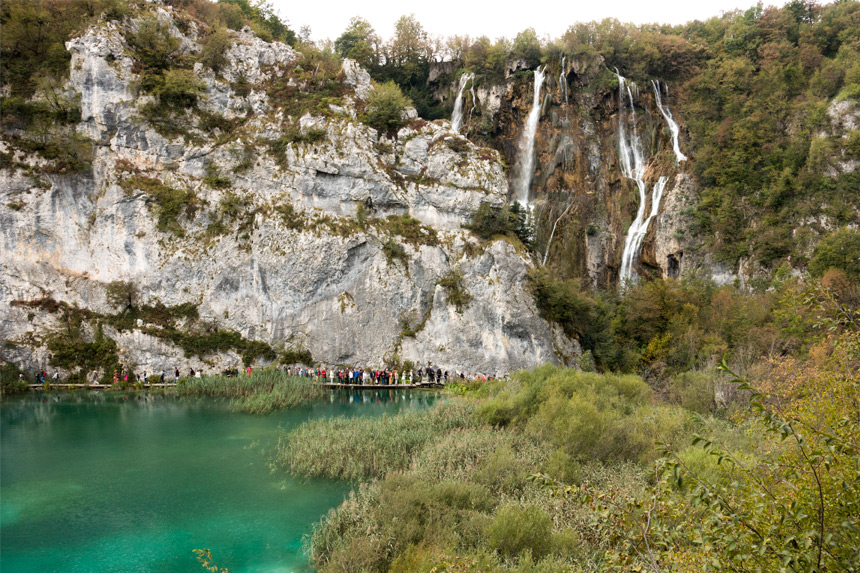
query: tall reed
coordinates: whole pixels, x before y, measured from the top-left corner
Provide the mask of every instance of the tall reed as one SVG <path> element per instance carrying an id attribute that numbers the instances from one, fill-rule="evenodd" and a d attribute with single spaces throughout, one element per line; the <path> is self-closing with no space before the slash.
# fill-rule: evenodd
<path id="1" fill-rule="evenodd" d="M 175 387 L 175 392 L 178 396 L 231 398 L 230 406 L 234 411 L 258 414 L 268 413 L 277 410 L 310 403 L 320 399 L 324 393 L 322 387 L 313 383 L 307 378 L 292 377 L 278 370 L 265 370 L 251 375 L 240 375 L 235 377 L 217 376 L 208 376 L 183 380 Z"/>
<path id="2" fill-rule="evenodd" d="M 407 467 L 416 452 L 451 429 L 472 426 L 472 405 L 462 402 L 441 405 L 426 411 L 401 413 L 374 418 L 326 418 L 309 421 L 280 438 L 274 463 L 303 476 L 317 476 L 353 480 L 364 480 L 382 476 L 391 471 Z"/>

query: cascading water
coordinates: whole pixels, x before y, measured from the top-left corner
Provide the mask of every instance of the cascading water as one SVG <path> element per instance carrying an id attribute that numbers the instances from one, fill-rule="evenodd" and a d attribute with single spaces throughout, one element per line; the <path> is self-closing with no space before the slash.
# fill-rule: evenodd
<path id="1" fill-rule="evenodd" d="M 636 218 L 628 230 L 622 260 L 620 278 L 622 289 L 627 281 L 633 280 L 632 267 L 648 229 L 651 220 L 657 215 L 663 192 L 669 177 L 661 176 L 653 187 L 651 199 L 651 209 L 647 218 L 643 222 L 644 210 L 644 201 L 640 204 Z"/>
<path id="2" fill-rule="evenodd" d="M 534 169 L 534 139 L 540 115 L 541 104 L 540 95 L 541 88 L 544 78 L 544 68 L 542 67 L 534 71 L 534 87 L 533 104 L 518 145 L 518 168 L 512 186 L 512 198 L 525 206 L 529 206 L 529 192 Z"/>
<path id="3" fill-rule="evenodd" d="M 472 100 L 472 105 L 469 112 L 469 118 L 471 121 L 472 114 L 476 108 L 477 100 L 475 92 L 475 88 L 474 75 L 472 75 L 472 81 L 470 87 L 470 92 Z"/>
<path id="4" fill-rule="evenodd" d="M 569 103 L 568 102 L 568 89 L 566 77 L 566 61 L 565 56 L 562 56 L 561 66 L 561 70 L 559 80 L 561 89 L 565 104 Z"/>
<path id="5" fill-rule="evenodd" d="M 462 75 L 460 79 L 458 93 L 455 100 L 452 118 L 452 130 L 458 133 L 463 124 L 463 94 L 465 87 L 469 81 L 474 79 L 474 74 L 467 72 Z"/>
<path id="6" fill-rule="evenodd" d="M 679 126 L 674 120 L 668 105 L 663 106 L 661 99 L 660 81 L 652 81 L 657 105 L 668 124 L 672 135 L 673 150 L 675 154 L 677 164 L 688 159 L 681 151 L 679 145 Z"/>
<path id="7" fill-rule="evenodd" d="M 616 71 L 619 85 L 619 105 L 620 109 L 618 126 L 619 136 L 619 152 L 622 174 L 626 177 L 635 181 L 639 192 L 639 205 L 636 216 L 629 228 L 626 236 L 619 278 L 619 283 L 622 289 L 629 282 L 635 280 L 633 273 L 633 265 L 652 219 L 657 215 L 663 192 L 669 177 L 661 176 L 652 190 L 651 199 L 651 208 L 649 216 L 645 219 L 646 198 L 647 186 L 644 180 L 645 163 L 641 140 L 639 136 L 634 101 L 634 93 L 639 94 L 634 84 L 630 83 Z M 629 117 L 625 113 L 625 99 L 629 101 Z"/>

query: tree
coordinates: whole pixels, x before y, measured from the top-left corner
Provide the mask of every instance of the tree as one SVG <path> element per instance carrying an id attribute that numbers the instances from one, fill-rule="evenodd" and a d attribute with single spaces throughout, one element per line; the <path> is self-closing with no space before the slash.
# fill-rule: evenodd
<path id="1" fill-rule="evenodd" d="M 222 3 L 237 6 L 243 15 L 250 20 L 255 33 L 265 40 L 279 40 L 294 46 L 296 42 L 296 36 L 293 30 L 289 28 L 286 22 L 280 19 L 271 3 L 265 0 L 218 0 Z"/>
<path id="2" fill-rule="evenodd" d="M 512 57 L 517 58 L 521 58 L 525 60 L 527 68 L 532 68 L 540 64 L 542 51 L 540 42 L 534 28 L 528 28 L 517 35 L 513 42 Z"/>
<path id="3" fill-rule="evenodd" d="M 367 69 L 372 69 L 379 64 L 379 54 L 381 41 L 370 23 L 357 16 L 351 19 L 348 27 L 334 42 L 336 52 L 342 57 L 354 60 Z"/>
<path id="4" fill-rule="evenodd" d="M 382 84 L 377 84 L 368 98 L 366 123 L 377 130 L 387 132 L 393 132 L 403 125 L 403 112 L 412 105 L 411 101 L 404 96 L 400 88 L 393 81 Z"/>
<path id="5" fill-rule="evenodd" d="M 192 70 L 178 69 L 172 69 L 165 72 L 161 77 L 161 82 L 152 90 L 163 104 L 178 109 L 192 107 L 196 104 L 198 97 L 205 91 L 205 85 Z"/>
<path id="6" fill-rule="evenodd" d="M 430 51 L 430 46 L 427 34 L 423 27 L 413 15 L 400 17 L 395 25 L 395 35 L 388 45 L 386 54 L 392 69 L 390 70 L 392 78 L 401 86 L 420 86 L 426 79 L 429 68 L 428 64 Z"/>

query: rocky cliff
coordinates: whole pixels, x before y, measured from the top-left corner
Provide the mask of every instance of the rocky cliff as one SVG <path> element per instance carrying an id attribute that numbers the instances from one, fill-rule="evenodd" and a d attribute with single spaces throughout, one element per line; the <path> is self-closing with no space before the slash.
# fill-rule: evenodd
<path id="1" fill-rule="evenodd" d="M 525 277 L 531 263 L 518 245 L 504 240 L 480 241 L 463 227 L 482 202 L 497 206 L 506 203 L 507 181 L 499 155 L 451 132 L 449 122 L 429 123 L 413 118 L 396 133 L 382 133 L 359 121 L 372 86 L 366 73 L 348 61 L 325 81 L 325 98 L 316 93 L 317 71 L 288 45 L 264 42 L 248 31 L 230 32 L 230 46 L 217 73 L 199 63 L 184 71 L 200 85 L 194 110 L 158 108 L 159 98 L 141 88 L 143 73 L 128 40 L 145 25 L 144 14 L 117 22 L 102 22 L 66 44 L 73 58 L 63 96 L 80 107 L 80 117 L 69 127 L 90 154 L 76 169 L 66 169 L 21 143 L 21 132 L 7 127 L 0 149 L 7 160 L 0 171 L 0 260 L 0 333 L 3 358 L 24 367 L 106 369 L 118 364 L 150 372 L 174 367 L 216 369 L 275 358 L 368 366 L 411 362 L 456 370 L 500 372 L 551 362 L 575 361 L 579 346 L 539 317 Z M 155 6 L 149 14 L 178 41 L 178 56 L 199 54 L 205 29 L 196 24 L 179 26 L 171 9 Z M 110 363 L 83 356 L 102 343 L 114 357 Z"/>
<path id="2" fill-rule="evenodd" d="M 541 117 L 535 139 L 536 167 L 531 188 L 536 207 L 537 249 L 544 254 L 549 251 L 548 259 L 572 276 L 587 276 L 593 285 L 608 287 L 617 284 L 626 234 L 640 204 L 635 182 L 623 176 L 619 156 L 619 121 L 625 120 L 616 76 L 606 68 L 601 56 L 597 55 L 549 63 L 541 101 Z M 657 106 L 651 86 L 634 87 L 632 94 L 645 163 L 644 181 L 650 190 L 661 175 L 669 178 L 657 218 L 651 223 L 635 266 L 637 277 L 678 277 L 683 270 L 706 266 L 710 272 L 711 261 L 683 236 L 690 203 L 695 201 L 698 184 L 684 164 L 675 161 L 669 127 Z M 517 144 L 532 101 L 533 83 L 531 72 L 515 70 L 502 85 L 481 85 L 479 79 L 473 92 L 466 93 L 466 106 L 476 107 L 463 131 L 494 146 L 512 166 L 520 152 Z M 686 134 L 680 136 L 682 146 L 687 144 Z M 553 226 L 557 230 L 549 242 Z M 467 100 L 474 92 L 476 101 Z M 645 206 L 650 209 L 650 195 Z"/>
<path id="3" fill-rule="evenodd" d="M 746 284 L 758 277 L 767 279 L 777 264 L 787 261 L 796 273 L 802 272 L 818 238 L 844 224 L 857 225 L 856 193 L 836 193 L 836 197 L 788 184 L 792 191 L 769 190 L 764 182 L 745 191 L 752 197 L 740 198 L 711 181 L 703 182 L 699 174 L 714 168 L 698 165 L 697 147 L 714 154 L 713 142 L 696 141 L 687 126 L 697 121 L 701 133 L 720 107 L 716 101 L 707 109 L 689 110 L 693 105 L 679 86 L 639 79 L 620 94 L 618 74 L 608 69 L 602 55 L 595 53 L 571 57 L 548 53 L 545 57 L 540 119 L 535 138 L 536 167 L 531 187 L 537 227 L 536 250 L 556 269 L 567 276 L 587 277 L 592 285 L 612 289 L 619 283 L 625 239 L 642 203 L 635 181 L 622 173 L 619 126 L 627 121 L 628 137 L 636 130 L 643 146 L 646 217 L 653 204 L 651 191 L 662 176 L 668 179 L 656 214 L 650 222 L 634 265 L 634 278 L 677 278 L 687 273 L 710 278 L 721 284 Z M 824 189 L 851 188 L 857 160 L 847 151 L 860 108 L 854 100 L 837 97 L 819 102 L 812 120 L 802 106 L 784 106 L 783 119 L 773 120 L 785 142 L 764 142 L 746 164 L 750 174 L 770 173 L 774 166 L 753 167 L 765 152 L 782 146 L 810 150 L 806 166 L 799 170 L 796 157 L 785 152 L 794 162 L 792 169 Z M 463 109 L 470 109 L 461 132 L 498 150 L 508 165 L 515 165 L 521 152 L 517 146 L 532 104 L 534 78 L 530 70 L 508 69 L 505 81 L 476 77 L 463 93 Z M 459 72 L 441 68 L 431 87 L 437 99 L 452 100 L 458 89 Z M 748 247 L 730 256 L 718 252 L 722 233 L 733 238 L 744 235 Z M 728 117 L 716 128 L 716 137 L 729 141 L 740 120 Z M 673 147 L 673 134 L 664 111 L 668 109 L 679 126 L 678 143 L 686 158 L 679 162 Z M 744 121 L 764 123 L 753 107 Z M 704 218 L 711 219 L 712 230 L 701 227 Z M 813 121 L 818 126 L 811 134 L 804 131 Z M 761 135 L 739 134 L 753 141 Z M 700 202 L 708 190 L 708 204 Z M 729 222 L 712 225 L 718 218 Z M 808 199 L 816 192 L 822 199 Z M 663 97 L 658 104 L 656 88 Z"/>

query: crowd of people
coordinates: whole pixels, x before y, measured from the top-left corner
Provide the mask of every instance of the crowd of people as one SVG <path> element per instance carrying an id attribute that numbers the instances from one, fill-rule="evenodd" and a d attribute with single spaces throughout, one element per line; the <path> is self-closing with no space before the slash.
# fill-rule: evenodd
<path id="1" fill-rule="evenodd" d="M 312 378 L 318 382 L 324 382 L 332 384 L 359 385 L 394 385 L 431 384 L 445 384 L 449 382 L 458 380 L 463 381 L 467 380 L 482 381 L 491 380 L 495 377 L 483 374 L 460 372 L 451 372 L 430 366 L 413 369 L 375 369 L 353 368 L 311 368 L 283 366 L 283 370 L 289 375 Z"/>
<path id="2" fill-rule="evenodd" d="M 380 386 L 426 384 L 445 384 L 451 381 L 482 381 L 493 380 L 496 376 L 477 373 L 451 372 L 430 366 L 411 369 L 328 368 L 324 367 L 310 368 L 295 366 L 283 366 L 282 370 L 289 376 L 312 378 L 316 382 L 350 385 L 376 385 Z M 130 382 L 145 385 L 152 382 L 147 372 L 133 373 L 126 371 L 113 371 L 113 383 L 126 385 Z M 153 375 L 157 377 L 157 383 L 178 383 L 181 375 L 179 368 L 174 368 L 172 378 L 165 369 Z M 36 384 L 45 384 L 48 380 L 48 373 L 41 370 L 36 372 Z M 222 374 L 228 377 L 239 376 L 241 371 L 236 367 L 225 369 Z M 202 377 L 202 371 L 189 368 L 188 378 Z M 92 385 L 99 385 L 98 373 L 93 372 L 89 380 Z M 60 374 L 56 371 L 51 378 L 52 383 L 60 382 Z M 253 373 L 253 368 L 249 366 L 242 371 L 248 376 Z"/>

